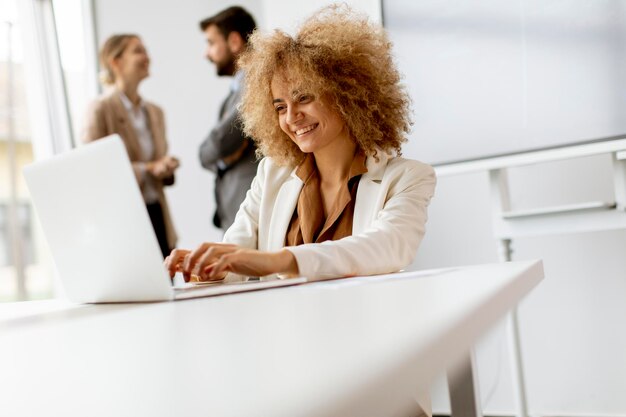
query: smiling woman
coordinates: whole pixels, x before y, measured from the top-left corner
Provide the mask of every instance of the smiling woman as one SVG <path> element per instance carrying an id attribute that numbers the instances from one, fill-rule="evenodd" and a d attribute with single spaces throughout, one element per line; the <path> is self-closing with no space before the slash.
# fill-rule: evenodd
<path id="1" fill-rule="evenodd" d="M 281 275 L 285 277 L 299 275 L 314 279 L 396 272 L 411 263 L 423 236 L 427 207 L 433 194 L 436 180 L 432 167 L 400 157 L 400 149 L 410 125 L 408 96 L 399 83 L 400 77 L 392 60 L 390 45 L 384 30 L 345 6 L 331 6 L 321 10 L 306 21 L 294 37 L 278 31 L 268 34 L 256 32 L 250 37 L 250 46 L 237 63 L 246 76 L 246 87 L 241 108 L 244 130 L 255 140 L 264 159 L 232 226 L 225 234 L 223 243 L 205 243 L 195 250 L 175 249 L 165 262 L 171 275 L 180 270 L 187 280 L 219 280 L 231 273 L 256 276 Z"/>

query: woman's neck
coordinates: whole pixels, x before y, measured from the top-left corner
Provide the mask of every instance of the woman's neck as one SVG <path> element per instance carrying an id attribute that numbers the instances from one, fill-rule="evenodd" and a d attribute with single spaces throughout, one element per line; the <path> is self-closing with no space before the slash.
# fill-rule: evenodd
<path id="1" fill-rule="evenodd" d="M 138 106 L 140 103 L 140 97 L 138 93 L 138 82 L 134 82 L 126 80 L 118 79 L 116 82 L 116 87 L 119 91 L 123 92 L 130 101 L 134 106 Z"/>
<path id="2" fill-rule="evenodd" d="M 357 143 L 346 134 L 331 143 L 322 149 L 314 153 L 315 160 L 322 183 L 337 184 L 346 180 L 349 174 L 350 168 L 352 164 L 357 147 Z"/>

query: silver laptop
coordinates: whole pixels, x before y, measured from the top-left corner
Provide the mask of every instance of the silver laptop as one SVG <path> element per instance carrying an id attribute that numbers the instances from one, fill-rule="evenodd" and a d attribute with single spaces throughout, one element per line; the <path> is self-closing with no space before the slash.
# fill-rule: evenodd
<path id="1" fill-rule="evenodd" d="M 304 283 L 305 278 L 279 280 L 205 284 L 201 285 L 185 284 L 174 288 L 164 267 L 160 249 L 123 143 L 117 134 L 60 155 L 26 166 L 23 172 L 61 281 L 69 299 L 82 303 L 159 301 L 208 296 Z"/>

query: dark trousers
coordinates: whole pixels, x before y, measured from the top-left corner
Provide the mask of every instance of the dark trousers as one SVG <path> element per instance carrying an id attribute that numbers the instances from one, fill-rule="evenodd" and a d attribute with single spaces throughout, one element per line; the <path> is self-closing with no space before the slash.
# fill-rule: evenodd
<path id="1" fill-rule="evenodd" d="M 162 253 L 164 258 L 170 254 L 171 250 L 168 244 L 165 224 L 161 205 L 157 202 L 158 203 L 151 203 L 146 205 L 151 222 L 154 230 Z"/>

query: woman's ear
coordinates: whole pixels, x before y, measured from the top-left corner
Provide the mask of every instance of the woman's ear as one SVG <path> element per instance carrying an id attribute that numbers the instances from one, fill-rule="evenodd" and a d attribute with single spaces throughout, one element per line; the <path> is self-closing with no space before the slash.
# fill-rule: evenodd
<path id="1" fill-rule="evenodd" d="M 227 43 L 231 52 L 234 54 L 238 54 L 244 50 L 245 43 L 241 35 L 237 31 L 233 31 L 229 33 L 227 39 Z"/>
<path id="2" fill-rule="evenodd" d="M 119 58 L 114 58 L 116 57 L 109 59 L 109 66 L 113 72 L 115 72 L 119 70 Z"/>

